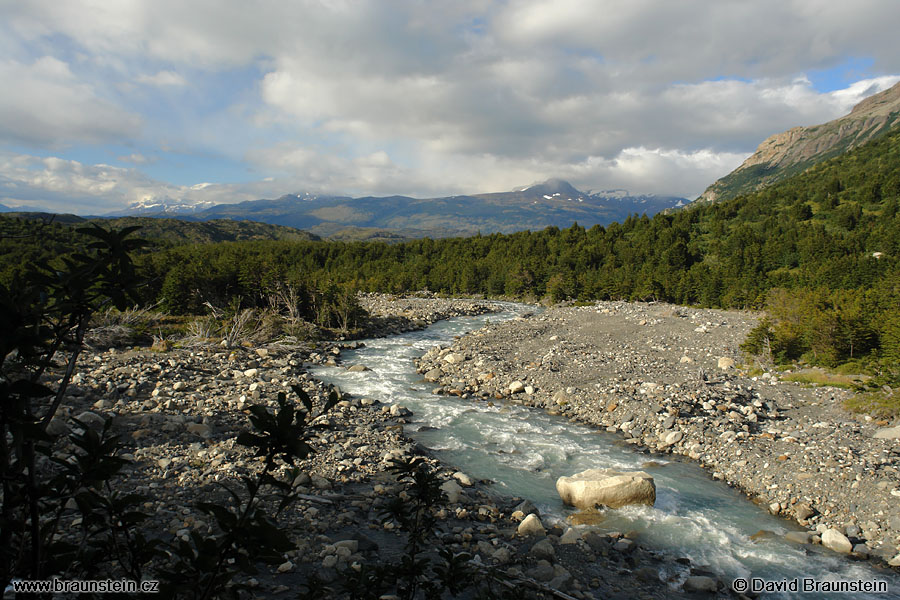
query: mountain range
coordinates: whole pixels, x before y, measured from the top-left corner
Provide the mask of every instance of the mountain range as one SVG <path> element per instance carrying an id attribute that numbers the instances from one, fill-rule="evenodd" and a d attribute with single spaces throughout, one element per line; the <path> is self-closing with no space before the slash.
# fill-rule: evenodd
<path id="1" fill-rule="evenodd" d="M 859 146 L 890 131 L 900 120 L 900 82 L 892 87 L 865 99 L 855 106 L 849 114 L 826 123 L 810 127 L 796 127 L 770 137 L 762 142 L 753 155 L 748 158 L 734 171 L 710 185 L 698 199 L 699 202 L 715 202 L 735 197 L 781 181 L 808 168 Z"/>
<path id="2" fill-rule="evenodd" d="M 550 180 L 506 192 L 419 199 L 407 196 L 363 197 L 293 194 L 274 199 L 253 200 L 234 204 L 221 204 L 189 212 L 161 204 L 152 206 L 133 205 L 125 214 L 176 217 L 180 219 L 198 221 L 217 219 L 248 220 L 303 229 L 323 237 L 343 239 L 363 239 L 401 237 L 445 237 L 497 232 L 506 233 L 524 230 L 538 230 L 550 226 L 567 227 L 576 222 L 587 227 L 621 221 L 631 214 L 652 214 L 687 203 L 687 199 L 671 196 L 631 195 L 625 190 L 585 192 L 560 179 Z"/>

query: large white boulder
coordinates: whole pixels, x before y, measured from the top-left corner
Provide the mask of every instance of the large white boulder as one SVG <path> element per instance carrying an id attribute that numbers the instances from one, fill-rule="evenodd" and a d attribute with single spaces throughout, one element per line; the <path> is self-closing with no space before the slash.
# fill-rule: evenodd
<path id="1" fill-rule="evenodd" d="M 611 508 L 618 508 L 626 505 L 637 504 L 654 505 L 656 497 L 656 490 L 653 478 L 644 471 L 625 472 L 609 469 L 591 469 L 568 477 L 560 477 L 556 484 L 557 491 L 565 504 L 583 509 L 592 508 L 598 504 Z"/>

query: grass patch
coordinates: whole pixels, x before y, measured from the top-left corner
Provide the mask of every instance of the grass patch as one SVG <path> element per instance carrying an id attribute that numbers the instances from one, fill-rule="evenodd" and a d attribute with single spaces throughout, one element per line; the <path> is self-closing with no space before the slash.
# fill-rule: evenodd
<path id="1" fill-rule="evenodd" d="M 900 413 L 900 390 L 893 390 L 887 391 L 883 389 L 875 391 L 859 393 L 844 401 L 844 408 L 851 412 L 863 414 L 869 414 L 875 418 L 888 420 L 896 418 Z"/>
<path id="2" fill-rule="evenodd" d="M 802 369 L 804 370 L 783 374 L 781 380 L 804 384 L 818 386 L 829 386 L 850 389 L 855 389 L 864 384 L 870 377 L 865 375 L 853 374 L 832 373 L 817 369 Z"/>

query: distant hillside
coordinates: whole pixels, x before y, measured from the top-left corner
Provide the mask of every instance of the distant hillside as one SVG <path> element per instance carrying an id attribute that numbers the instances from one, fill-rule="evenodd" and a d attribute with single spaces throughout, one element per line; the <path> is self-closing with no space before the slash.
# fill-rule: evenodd
<path id="1" fill-rule="evenodd" d="M 329 238 L 337 232 L 378 230 L 399 238 L 444 237 L 498 232 L 505 233 L 527 230 L 540 230 L 549 226 L 568 227 L 575 221 L 585 226 L 604 225 L 623 220 L 632 214 L 653 214 L 687 202 L 684 198 L 652 195 L 632 196 L 623 191 L 588 193 L 578 190 L 563 180 L 550 180 L 542 183 L 507 192 L 420 199 L 404 196 L 350 198 L 345 196 L 285 195 L 277 199 L 249 201 L 233 204 L 218 205 L 183 217 L 194 220 L 221 219 L 247 219 L 311 230 Z"/>
<path id="2" fill-rule="evenodd" d="M 886 133 L 900 121 L 900 82 L 891 88 L 864 100 L 854 107 L 850 114 L 824 124 L 811 127 L 796 127 L 766 139 L 747 160 L 733 172 L 713 183 L 699 198 L 697 202 L 709 202 L 720 201 L 753 191 L 783 180 L 821 162 L 846 152 Z"/>
<path id="3" fill-rule="evenodd" d="M 193 222 L 172 218 L 130 217 L 119 217 L 111 219 L 95 219 L 94 221 L 118 228 L 133 226 L 142 226 L 139 236 L 149 239 L 156 239 L 176 244 L 191 243 L 210 243 L 228 241 L 267 240 L 312 241 L 321 240 L 319 236 L 295 228 L 252 221 L 239 221 L 224 219 L 197 222 Z"/>
<path id="4" fill-rule="evenodd" d="M 268 240 L 280 240 L 313 241 L 321 239 L 319 236 L 292 228 L 251 221 L 237 221 L 225 219 L 200 222 L 193 222 L 170 218 L 134 217 L 104 218 L 86 218 L 69 214 L 56 214 L 32 212 L 12 212 L 3 214 L 1 218 L 16 218 L 31 221 L 52 222 L 56 224 L 76 226 L 92 222 L 108 227 L 121 228 L 139 225 L 142 229 L 136 234 L 145 239 L 171 244 L 210 243 L 229 241 Z"/>

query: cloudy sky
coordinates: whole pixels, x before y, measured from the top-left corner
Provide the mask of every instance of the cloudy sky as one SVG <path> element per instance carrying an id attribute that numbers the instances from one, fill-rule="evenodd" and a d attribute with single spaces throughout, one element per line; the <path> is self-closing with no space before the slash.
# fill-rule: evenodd
<path id="1" fill-rule="evenodd" d="M 735 168 L 765 137 L 793 126 L 818 124 L 846 113 L 858 100 L 900 81 L 900 53 L 896 28 L 900 12 L 895 0 L 706 0 L 452 0 L 65 0 L 0 0 L 0 204 L 102 215 L 137 201 L 174 200 L 232 202 L 299 192 L 427 196 L 507 190 L 552 177 L 565 178 L 581 189 L 613 189 L 696 197 L 711 182 Z"/>

